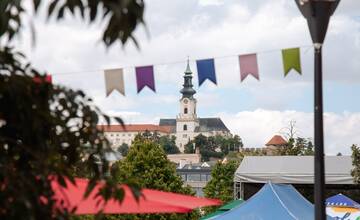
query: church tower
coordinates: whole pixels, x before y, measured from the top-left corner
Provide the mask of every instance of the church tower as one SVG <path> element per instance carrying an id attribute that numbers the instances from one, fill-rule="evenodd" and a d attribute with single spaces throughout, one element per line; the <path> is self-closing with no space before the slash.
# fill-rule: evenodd
<path id="1" fill-rule="evenodd" d="M 187 66 L 185 71 L 183 88 L 180 91 L 182 97 L 180 100 L 180 112 L 176 119 L 176 131 L 177 135 L 176 141 L 179 148 L 182 153 L 184 151 L 184 147 L 188 142 L 194 138 L 195 134 L 195 130 L 199 125 L 199 121 L 197 117 L 196 110 L 196 104 L 197 102 L 193 95 L 197 92 L 193 89 L 192 78 L 192 73 L 190 69 L 189 62 L 188 60 Z"/>

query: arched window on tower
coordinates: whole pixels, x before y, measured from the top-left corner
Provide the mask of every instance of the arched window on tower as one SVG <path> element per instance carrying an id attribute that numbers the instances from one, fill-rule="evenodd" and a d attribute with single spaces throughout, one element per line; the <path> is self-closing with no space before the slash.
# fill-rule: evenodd
<path id="1" fill-rule="evenodd" d="M 183 130 L 186 131 L 187 129 L 187 125 L 185 125 L 187 124 L 183 125 Z"/>
<path id="2" fill-rule="evenodd" d="M 184 114 L 187 114 L 188 112 L 188 108 L 184 108 Z"/>

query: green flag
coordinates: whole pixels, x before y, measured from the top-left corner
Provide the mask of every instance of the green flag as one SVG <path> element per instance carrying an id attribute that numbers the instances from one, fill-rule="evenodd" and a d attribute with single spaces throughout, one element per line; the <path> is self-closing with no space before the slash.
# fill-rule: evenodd
<path id="1" fill-rule="evenodd" d="M 282 51 L 282 55 L 284 70 L 284 71 L 285 78 L 290 71 L 292 69 L 296 70 L 299 74 L 301 74 L 301 70 L 300 55 L 300 49 L 298 48 L 292 48 L 288 49 L 283 49 Z"/>

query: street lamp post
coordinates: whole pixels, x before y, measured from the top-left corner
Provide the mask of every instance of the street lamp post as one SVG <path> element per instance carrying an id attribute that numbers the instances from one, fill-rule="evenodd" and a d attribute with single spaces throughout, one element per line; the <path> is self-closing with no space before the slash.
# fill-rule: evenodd
<path id="1" fill-rule="evenodd" d="M 325 188 L 324 165 L 324 149 L 323 126 L 323 106 L 322 83 L 322 47 L 326 34 L 330 18 L 334 12 L 340 0 L 295 0 L 296 3 L 302 14 L 306 19 L 314 46 L 314 124 L 314 139 L 315 151 L 314 166 L 315 178 L 314 189 L 315 211 L 315 220 L 326 220 L 325 205 Z"/>

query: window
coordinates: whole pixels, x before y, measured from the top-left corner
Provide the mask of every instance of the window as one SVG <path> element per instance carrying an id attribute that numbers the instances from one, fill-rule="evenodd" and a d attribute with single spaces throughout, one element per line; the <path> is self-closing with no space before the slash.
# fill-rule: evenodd
<path id="1" fill-rule="evenodd" d="M 183 134 L 183 138 L 187 138 L 187 134 Z"/>
<path id="2" fill-rule="evenodd" d="M 187 129 L 187 125 L 185 125 L 187 124 L 183 125 L 183 130 L 186 131 Z"/>
<path id="3" fill-rule="evenodd" d="M 201 181 L 206 182 L 207 182 L 207 175 L 205 174 L 201 174 Z"/>
<path id="4" fill-rule="evenodd" d="M 187 114 L 188 112 L 188 108 L 184 108 L 184 114 Z"/>
<path id="5" fill-rule="evenodd" d="M 187 179 L 189 182 L 196 181 L 200 181 L 201 180 L 200 175 L 201 174 L 189 174 L 187 175 Z"/>

